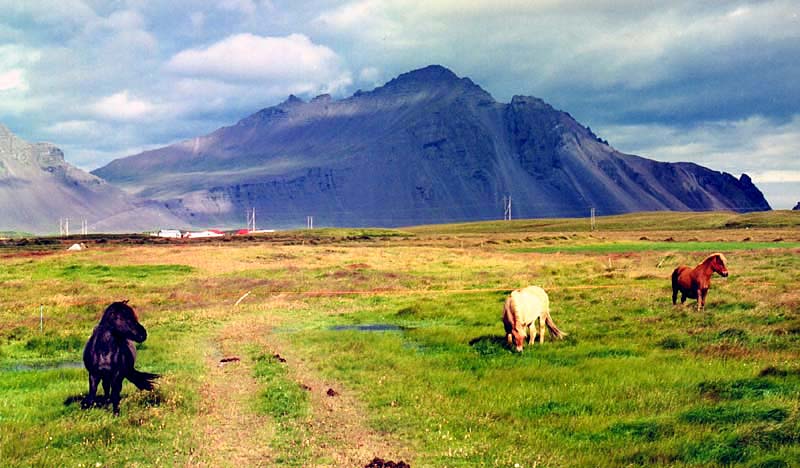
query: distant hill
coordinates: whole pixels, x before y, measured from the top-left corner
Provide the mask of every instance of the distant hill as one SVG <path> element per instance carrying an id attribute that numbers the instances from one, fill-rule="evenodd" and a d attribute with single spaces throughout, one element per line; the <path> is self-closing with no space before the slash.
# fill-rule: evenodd
<path id="1" fill-rule="evenodd" d="M 259 227 L 294 227 L 305 224 L 307 216 L 313 216 L 316 226 L 397 226 L 503 218 L 506 196 L 512 199 L 512 217 L 587 217 L 592 207 L 601 215 L 660 210 L 722 210 L 747 211 L 770 210 L 769 204 L 747 175 L 737 177 L 690 163 L 664 163 L 618 152 L 569 115 L 534 97 L 514 96 L 510 103 L 500 103 L 468 78 L 460 78 L 444 67 L 434 65 L 406 73 L 369 92 L 359 91 L 347 99 L 335 100 L 326 94 L 305 102 L 293 95 L 277 106 L 267 108 L 208 135 L 113 161 L 93 173 L 142 197 L 158 199 L 183 218 L 199 225 L 243 225 L 247 209 L 257 209 Z"/>
<path id="2" fill-rule="evenodd" d="M 165 226 L 186 226 L 187 224 L 155 202 L 142 200 L 110 185 L 102 179 L 76 168 L 65 162 L 63 152 L 50 143 L 29 143 L 17 137 L 7 128 L 0 123 L 0 231 L 26 231 L 39 234 L 59 233 L 60 218 L 70 218 L 72 233 L 79 232 L 82 221 L 86 219 L 90 232 L 127 232 L 147 230 Z"/>

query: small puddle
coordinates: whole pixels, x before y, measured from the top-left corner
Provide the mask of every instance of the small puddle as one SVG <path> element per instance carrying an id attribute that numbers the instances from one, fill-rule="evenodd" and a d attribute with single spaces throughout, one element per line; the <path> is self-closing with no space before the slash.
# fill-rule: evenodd
<path id="1" fill-rule="evenodd" d="M 18 364 L 6 366 L 0 366 L 0 371 L 5 372 L 15 372 L 38 371 L 43 371 L 65 369 L 83 368 L 84 364 L 81 362 L 61 362 L 57 363 L 35 364 Z"/>
<path id="2" fill-rule="evenodd" d="M 389 324 L 361 324 L 359 325 L 338 325 L 330 327 L 330 330 L 337 331 L 351 331 L 349 330 L 370 332 L 375 331 L 401 331 L 405 328 L 400 326 Z"/>

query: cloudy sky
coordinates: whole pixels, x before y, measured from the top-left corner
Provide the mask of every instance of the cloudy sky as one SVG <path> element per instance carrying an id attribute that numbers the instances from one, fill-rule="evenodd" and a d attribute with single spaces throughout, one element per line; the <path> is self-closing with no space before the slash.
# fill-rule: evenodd
<path id="1" fill-rule="evenodd" d="M 65 150 L 67 161 L 90 171 L 110 160 L 206 133 L 285 99 L 290 92 L 305 98 L 328 92 L 339 98 L 378 86 L 399 74 L 431 64 L 441 64 L 479 84 L 502 103 L 517 94 L 537 96 L 572 115 L 619 150 L 663 161 L 691 161 L 738 176 L 748 172 L 775 208 L 791 208 L 800 198 L 800 3 L 795 0 L 762 1 L 528 0 L 365 0 L 343 1 L 315 0 L 171 0 L 0 0 L 0 122 L 28 141 L 51 141 Z"/>

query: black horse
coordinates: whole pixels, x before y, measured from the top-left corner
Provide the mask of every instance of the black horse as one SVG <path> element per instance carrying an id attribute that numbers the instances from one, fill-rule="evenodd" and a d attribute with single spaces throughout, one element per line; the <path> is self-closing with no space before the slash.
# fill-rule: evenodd
<path id="1" fill-rule="evenodd" d="M 120 394 L 123 381 L 126 378 L 140 389 L 153 390 L 153 382 L 159 375 L 137 371 L 134 367 L 136 352 L 134 341 L 141 343 L 148 337 L 144 327 L 138 322 L 138 318 L 133 308 L 128 305 L 127 301 L 115 302 L 108 306 L 99 323 L 95 328 L 84 349 L 83 358 L 84 364 L 89 374 L 89 392 L 82 402 L 82 408 L 89 408 L 94 404 L 98 382 L 102 381 L 105 397 L 111 401 L 114 415 L 119 415 Z"/>

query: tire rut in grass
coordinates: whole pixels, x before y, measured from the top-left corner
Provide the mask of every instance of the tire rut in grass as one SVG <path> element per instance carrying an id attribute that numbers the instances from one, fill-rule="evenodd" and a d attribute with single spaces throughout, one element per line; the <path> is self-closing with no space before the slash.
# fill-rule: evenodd
<path id="1" fill-rule="evenodd" d="M 268 339 L 273 352 L 284 358 L 289 377 L 309 393 L 312 413 L 313 417 L 308 420 L 308 442 L 312 448 L 313 465 L 319 467 L 364 466 L 383 457 L 410 460 L 410 453 L 397 441 L 393 440 L 386 434 L 380 434 L 368 426 L 367 411 L 354 395 L 340 383 L 323 378 L 312 370 L 313 366 L 295 355 L 286 343 L 280 341 L 276 335 L 269 335 Z"/>
<path id="2" fill-rule="evenodd" d="M 207 373 L 205 382 L 200 392 L 200 415 L 197 423 L 198 435 L 198 453 L 191 461 L 192 466 L 269 466 L 273 456 L 269 445 L 275 433 L 274 423 L 267 417 L 259 415 L 253 409 L 252 399 L 259 391 L 259 385 L 253 377 L 253 364 L 242 351 L 241 333 L 246 327 L 241 324 L 230 324 L 220 332 L 206 359 Z M 229 360 L 223 362 L 221 356 L 243 356 L 238 360 Z"/>

